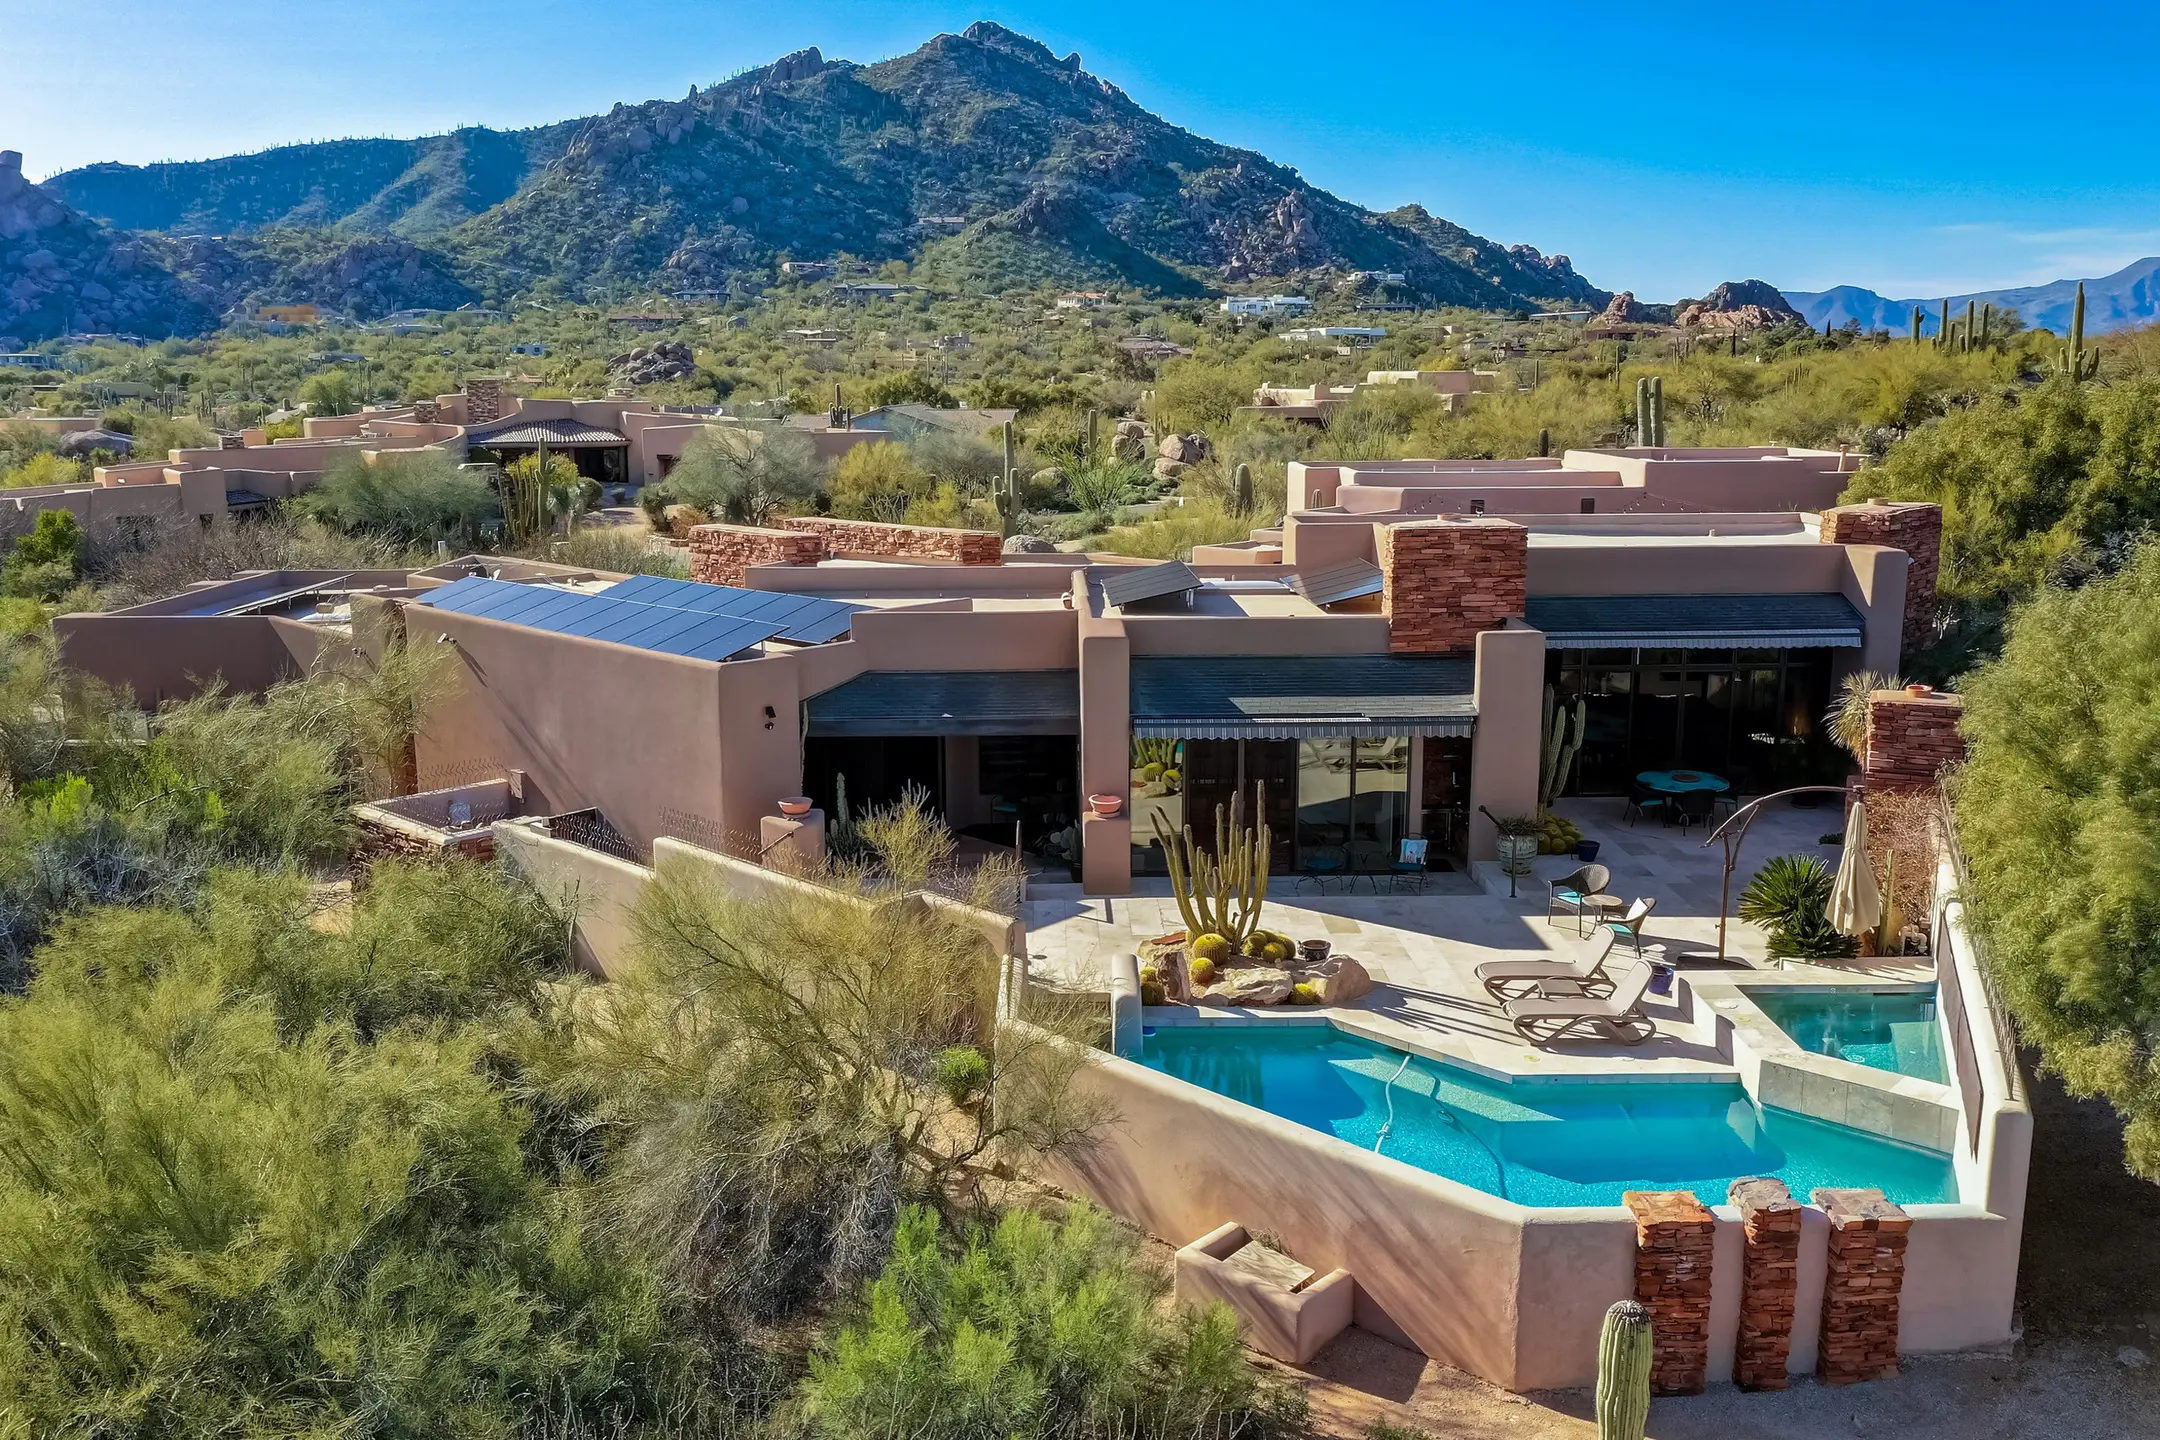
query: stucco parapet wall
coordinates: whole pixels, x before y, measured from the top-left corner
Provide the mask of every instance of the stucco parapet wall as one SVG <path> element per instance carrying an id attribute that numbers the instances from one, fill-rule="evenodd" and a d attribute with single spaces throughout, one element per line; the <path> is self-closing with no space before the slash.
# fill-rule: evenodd
<path id="1" fill-rule="evenodd" d="M 1002 562 L 1002 538 L 995 533 L 821 517 L 791 517 L 780 520 L 780 528 L 823 536 L 832 555 L 914 560 L 944 561 L 965 565 L 995 566 Z"/>

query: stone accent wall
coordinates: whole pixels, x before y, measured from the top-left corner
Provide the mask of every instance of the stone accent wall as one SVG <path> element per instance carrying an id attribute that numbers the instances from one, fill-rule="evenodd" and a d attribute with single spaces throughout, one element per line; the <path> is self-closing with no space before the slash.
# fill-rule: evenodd
<path id="1" fill-rule="evenodd" d="M 1748 1178 L 1731 1183 L 1728 1200 L 1741 1211 L 1744 1241 L 1742 1288 L 1733 1380 L 1742 1390 L 1784 1390 L 1789 1384 L 1788 1365 L 1796 1310 L 1798 1254 L 1803 1212 L 1783 1181 L 1772 1178 Z"/>
<path id="2" fill-rule="evenodd" d="M 430 399 L 411 402 L 412 418 L 415 423 L 428 424 L 439 423 L 440 408 L 437 401 Z"/>
<path id="3" fill-rule="evenodd" d="M 479 425 L 501 419 L 503 414 L 503 397 L 501 380 L 496 379 L 468 379 L 463 387 L 466 398 L 466 424 Z"/>
<path id="4" fill-rule="evenodd" d="M 1918 696 L 1906 691 L 1876 691 L 1871 696 L 1863 780 L 1869 792 L 1919 790 L 1934 787 L 1943 768 L 1963 760 L 1966 745 L 1958 727 L 1962 716 L 1962 699 L 1954 694 L 1932 691 Z"/>
<path id="5" fill-rule="evenodd" d="M 826 558 L 827 548 L 822 536 L 791 531 L 722 524 L 692 526 L 688 540 L 692 580 L 709 584 L 740 586 L 746 584 L 748 568 L 755 565 L 816 565 Z"/>
<path id="6" fill-rule="evenodd" d="M 1817 1371 L 1821 1383 L 1839 1385 L 1896 1376 L 1897 1370 L 1900 1299 L 1911 1220 L 1905 1212 L 1876 1189 L 1816 1189 L 1811 1200 L 1828 1215 L 1830 1226 L 1821 1337 Z"/>
<path id="7" fill-rule="evenodd" d="M 1383 611 L 1390 623 L 1390 650 L 1399 653 L 1462 653 L 1474 649 L 1477 634 L 1525 615 L 1528 530 L 1515 523 L 1497 519 L 1442 519 L 1385 526 L 1379 536 L 1380 565 L 1384 576 Z"/>
<path id="8" fill-rule="evenodd" d="M 1836 507 L 1822 513 L 1819 539 L 1824 543 L 1881 545 L 1904 551 L 1912 560 L 1908 571 L 1901 648 L 1906 655 L 1916 654 L 1933 642 L 1942 528 L 1942 507 L 1933 503 L 1869 500 L 1865 504 Z"/>
<path id="9" fill-rule="evenodd" d="M 1716 1217 L 1689 1191 L 1659 1192 L 1627 1191 L 1622 1199 L 1635 1218 L 1637 1231 L 1636 1298 L 1651 1311 L 1653 1322 L 1652 1392 L 1657 1395 L 1701 1394 L 1705 1386 Z"/>
<path id="10" fill-rule="evenodd" d="M 244 436 L 236 433 L 221 433 L 218 438 L 220 451 L 246 449 L 246 441 Z"/>
<path id="11" fill-rule="evenodd" d="M 496 852 L 492 829 L 481 830 L 453 840 L 446 836 L 425 834 L 420 828 L 366 815 L 355 815 L 355 859 L 368 862 L 391 856 L 422 858 L 457 855 L 483 862 L 491 860 Z"/>
<path id="12" fill-rule="evenodd" d="M 839 519 L 830 517 L 792 517 L 778 522 L 784 529 L 822 536 L 834 555 L 951 562 L 967 565 L 994 565 L 1002 563 L 1002 537 L 996 533 Z"/>

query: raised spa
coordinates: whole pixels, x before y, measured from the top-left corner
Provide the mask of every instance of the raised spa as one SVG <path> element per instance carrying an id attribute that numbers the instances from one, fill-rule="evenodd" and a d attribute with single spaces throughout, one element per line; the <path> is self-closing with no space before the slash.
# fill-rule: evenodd
<path id="1" fill-rule="evenodd" d="M 1958 1198 L 1950 1156 L 1755 1103 L 1737 1082 L 1607 1080 L 1505 1084 L 1365 1040 L 1326 1024 L 1162 1026 L 1145 1033 L 1140 1060 L 1150 1068 L 1386 1156 L 1526 1206 L 1616 1206 L 1629 1189 L 1691 1189 L 1706 1203 L 1722 1203 L 1732 1179 L 1775 1175 L 1803 1199 L 1816 1187 L 1878 1187 L 1900 1204 L 1951 1202 Z"/>
<path id="2" fill-rule="evenodd" d="M 1748 997 L 1802 1049 L 1880 1070 L 1947 1084 L 1934 990 L 1885 992 L 1772 988 L 1749 989 Z"/>

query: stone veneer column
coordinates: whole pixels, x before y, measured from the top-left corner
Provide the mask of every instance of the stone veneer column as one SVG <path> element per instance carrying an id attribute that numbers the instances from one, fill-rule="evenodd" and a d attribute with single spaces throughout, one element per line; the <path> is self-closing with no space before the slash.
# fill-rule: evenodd
<path id="1" fill-rule="evenodd" d="M 1729 1188 L 1729 1201 L 1742 1212 L 1744 1250 L 1740 1313 L 1732 1381 L 1743 1390 L 1783 1390 L 1789 1385 L 1788 1366 L 1796 1311 L 1798 1258 L 1803 1212 L 1784 1183 L 1772 1177 L 1735 1180 Z"/>
<path id="2" fill-rule="evenodd" d="M 1871 693 L 1863 775 L 1865 786 L 1871 792 L 1933 788 L 1943 768 L 1964 760 L 1965 742 L 1959 728 L 1962 715 L 1962 698 L 1954 694 L 1929 690 L 1921 694 L 1902 690 Z"/>
<path id="3" fill-rule="evenodd" d="M 1872 497 L 1865 504 L 1836 507 L 1822 512 L 1819 538 L 1823 543 L 1880 545 L 1904 551 L 1910 558 L 1902 630 L 1902 650 L 1907 654 L 1917 653 L 1933 642 L 1943 514 L 1939 505 L 1923 502 L 1894 502 Z"/>
<path id="4" fill-rule="evenodd" d="M 1637 1226 L 1636 1299 L 1651 1311 L 1653 1322 L 1653 1360 L 1650 1381 L 1653 1393 L 1667 1395 L 1698 1394 L 1705 1388 L 1716 1217 L 1689 1191 L 1658 1192 L 1628 1191 L 1622 1197 Z"/>
<path id="5" fill-rule="evenodd" d="M 747 583 L 747 570 L 754 565 L 818 565 L 827 555 L 822 535 L 722 524 L 692 526 L 688 536 L 691 555 L 691 579 L 702 583 L 740 587 Z"/>
<path id="6" fill-rule="evenodd" d="M 1526 614 L 1527 529 L 1513 522 L 1495 518 L 1450 518 L 1383 526 L 1379 542 L 1380 566 L 1384 575 L 1383 612 L 1389 620 L 1391 651 L 1400 653 L 1457 654 L 1473 650 L 1478 633 L 1499 627 Z"/>
<path id="7" fill-rule="evenodd" d="M 1816 1189 L 1811 1198 L 1829 1217 L 1828 1262 L 1817 1373 L 1823 1384 L 1842 1385 L 1897 1375 L 1900 1299 L 1911 1219 L 1878 1189 Z"/>
<path id="8" fill-rule="evenodd" d="M 475 378 L 466 380 L 463 387 L 466 397 L 466 425 L 478 425 L 501 419 L 503 411 L 502 385 L 500 380 Z"/>

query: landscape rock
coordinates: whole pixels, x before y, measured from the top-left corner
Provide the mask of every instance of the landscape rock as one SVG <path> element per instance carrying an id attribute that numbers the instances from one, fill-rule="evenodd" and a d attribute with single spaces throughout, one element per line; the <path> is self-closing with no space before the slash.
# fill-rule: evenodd
<path id="1" fill-rule="evenodd" d="M 1006 554 L 1057 554 L 1056 547 L 1053 543 L 1035 536 L 1021 535 L 1015 535 L 1005 538 L 1001 550 Z"/>
<path id="2" fill-rule="evenodd" d="M 1323 1004 L 1338 1005 L 1350 1003 L 1371 992 L 1374 983 L 1365 966 L 1354 957 L 1337 954 L 1328 963 L 1328 968 L 1314 982 Z"/>
<path id="3" fill-rule="evenodd" d="M 1158 452 L 1160 458 L 1189 465 L 1206 460 L 1212 454 L 1212 448 L 1206 436 L 1199 434 L 1177 435 L 1173 434 L 1164 437 L 1159 443 Z"/>
<path id="4" fill-rule="evenodd" d="M 618 384 L 634 386 L 678 381 L 693 377 L 697 372 L 695 356 L 688 344 L 671 341 L 661 341 L 650 347 L 638 347 L 611 360 L 609 366 L 611 378 Z"/>
<path id="5" fill-rule="evenodd" d="M 1167 458 L 1160 458 L 1155 462 L 1153 473 L 1159 479 L 1174 480 L 1181 476 L 1189 467 L 1181 462 Z"/>
<path id="6" fill-rule="evenodd" d="M 1146 453 L 1146 438 L 1144 434 L 1128 434 L 1121 428 L 1112 440 L 1111 447 L 1113 457 L 1121 461 L 1134 462 L 1142 460 Z"/>
<path id="7" fill-rule="evenodd" d="M 1289 998 L 1295 981 L 1287 971 L 1268 967 L 1238 967 L 1225 972 L 1219 980 L 1200 994 L 1211 1003 L 1232 1006 L 1259 1006 L 1280 1004 Z"/>

